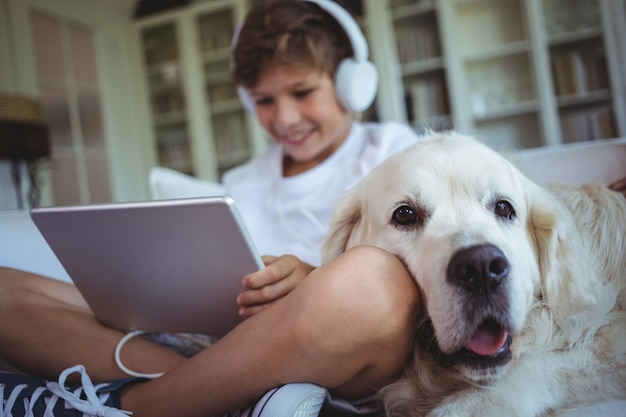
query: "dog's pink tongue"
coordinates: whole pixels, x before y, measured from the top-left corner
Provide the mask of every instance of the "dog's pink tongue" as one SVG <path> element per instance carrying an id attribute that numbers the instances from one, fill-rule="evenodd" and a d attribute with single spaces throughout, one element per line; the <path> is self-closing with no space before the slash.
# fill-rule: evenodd
<path id="1" fill-rule="evenodd" d="M 478 355 L 485 356 L 493 355 L 500 350 L 506 341 L 507 337 L 507 332 L 494 322 L 486 322 L 481 325 L 467 342 L 465 347 Z"/>

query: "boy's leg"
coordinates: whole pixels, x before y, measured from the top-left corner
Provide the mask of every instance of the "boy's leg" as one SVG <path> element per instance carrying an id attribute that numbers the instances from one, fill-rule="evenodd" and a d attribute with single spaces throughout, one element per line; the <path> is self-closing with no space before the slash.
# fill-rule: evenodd
<path id="1" fill-rule="evenodd" d="M 115 364 L 113 353 L 116 345 L 124 333 L 101 325 L 94 317 L 77 289 L 71 284 L 8 268 L 0 268 L 0 353 L 0 358 L 21 371 L 55 380 L 65 368 L 81 363 L 86 367 L 92 380 L 108 380 L 126 377 Z M 156 372 L 165 371 L 181 363 L 185 359 L 165 348 L 136 337 L 125 345 L 122 354 L 122 361 L 131 369 L 142 372 Z"/>
<path id="2" fill-rule="evenodd" d="M 421 309 L 419 293 L 414 282 L 400 261 L 385 251 L 372 247 L 359 247 L 349 251 L 336 260 L 314 271 L 290 294 L 266 310 L 248 319 L 215 344 L 159 378 L 142 384 L 133 385 L 122 392 L 122 408 L 134 411 L 134 417 L 214 415 L 243 407 L 273 387 L 292 382 L 311 382 L 331 389 L 334 394 L 350 399 L 371 395 L 380 387 L 398 376 L 412 344 L 413 331 L 420 317 Z"/>

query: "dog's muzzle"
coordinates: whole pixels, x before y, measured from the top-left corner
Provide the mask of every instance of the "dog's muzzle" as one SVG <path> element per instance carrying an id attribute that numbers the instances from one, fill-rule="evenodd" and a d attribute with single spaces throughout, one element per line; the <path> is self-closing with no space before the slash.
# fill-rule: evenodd
<path id="1" fill-rule="evenodd" d="M 458 297 L 464 308 L 464 315 L 459 323 L 459 329 L 463 336 L 458 351 L 444 355 L 446 364 L 464 367 L 471 374 L 477 378 L 482 378 L 497 372 L 496 369 L 508 363 L 513 358 L 510 349 L 512 341 L 510 334 L 512 327 L 509 315 L 509 296 L 506 285 L 510 270 L 510 265 L 504 253 L 493 244 L 481 244 L 461 249 L 453 255 L 448 264 L 446 279 L 450 286 L 457 289 Z"/>

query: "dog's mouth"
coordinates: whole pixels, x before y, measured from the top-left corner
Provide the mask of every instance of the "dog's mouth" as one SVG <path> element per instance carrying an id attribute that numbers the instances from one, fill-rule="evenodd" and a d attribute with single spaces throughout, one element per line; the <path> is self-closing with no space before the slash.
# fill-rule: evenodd
<path id="1" fill-rule="evenodd" d="M 457 364 L 462 364 L 474 368 L 487 368 L 501 366 L 511 361 L 512 355 L 510 348 L 513 338 L 498 322 L 492 319 L 487 319 L 480 324 L 460 350 L 450 355 L 451 360 Z"/>
<path id="2" fill-rule="evenodd" d="M 463 367 L 472 373 L 485 377 L 497 369 L 511 361 L 512 357 L 511 346 L 513 339 L 512 335 L 496 319 L 488 318 L 481 322 L 468 338 L 459 350 L 451 353 L 444 353 L 436 341 L 431 321 L 427 320 L 420 328 L 420 338 L 426 351 L 434 356 L 440 365 L 448 367 Z"/>

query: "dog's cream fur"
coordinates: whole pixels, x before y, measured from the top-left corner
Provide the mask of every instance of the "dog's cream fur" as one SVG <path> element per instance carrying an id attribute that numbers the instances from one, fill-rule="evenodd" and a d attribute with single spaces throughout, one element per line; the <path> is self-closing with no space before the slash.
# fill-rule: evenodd
<path id="1" fill-rule="evenodd" d="M 420 288 L 427 315 L 417 331 L 415 352 L 402 379 L 384 388 L 381 393 L 389 416 L 474 416 L 479 417 L 541 416 L 557 410 L 610 399 L 626 399 L 626 292 L 624 288 L 626 265 L 626 198 L 599 185 L 541 187 L 527 179 L 507 160 L 474 139 L 454 133 L 432 134 L 420 143 L 381 164 L 338 204 L 324 248 L 325 262 L 356 245 L 374 245 L 390 251 L 404 262 Z M 451 260 L 464 249 L 481 246 L 499 255 L 495 273 L 503 275 L 492 293 L 476 291 L 469 296 L 463 288 L 474 284 L 456 284 Z M 500 346 L 503 335 L 510 338 L 496 353 L 470 354 L 470 361 L 454 359 L 482 325 L 495 328 L 484 344 Z"/>

